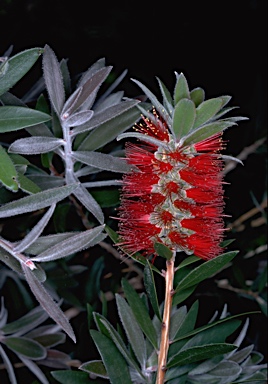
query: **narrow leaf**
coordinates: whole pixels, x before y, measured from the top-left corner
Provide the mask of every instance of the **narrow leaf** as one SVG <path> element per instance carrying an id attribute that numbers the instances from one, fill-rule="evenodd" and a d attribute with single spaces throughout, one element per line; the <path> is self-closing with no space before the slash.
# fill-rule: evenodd
<path id="1" fill-rule="evenodd" d="M 43 58 L 43 67 L 44 79 L 51 103 L 54 109 L 59 116 L 61 112 L 64 104 L 65 99 L 65 95 L 62 76 L 60 65 L 53 50 L 47 45 L 46 45 L 44 49 Z"/>
<path id="2" fill-rule="evenodd" d="M 37 342 L 28 338 L 24 337 L 14 337 L 10 336 L 4 339 L 4 344 L 15 353 L 22 355 L 33 360 L 37 360 L 44 359 L 46 356 L 46 349 Z"/>
<path id="3" fill-rule="evenodd" d="M 30 311 L 25 315 L 18 319 L 5 325 L 2 329 L 5 335 L 12 334 L 16 333 L 18 336 L 19 332 L 24 333 L 25 333 L 37 326 L 46 320 L 47 320 L 48 316 L 41 306 L 37 306 L 39 307 L 36 307 Z"/>
<path id="4" fill-rule="evenodd" d="M 130 79 L 134 82 L 140 87 L 145 94 L 150 100 L 152 104 L 163 118 L 164 118 L 165 121 L 170 124 L 170 118 L 169 114 L 165 108 L 158 100 L 156 97 L 147 87 L 137 80 L 133 79 Z"/>
<path id="5" fill-rule="evenodd" d="M 219 98 L 214 98 L 207 100 L 203 102 L 197 107 L 196 112 L 196 118 L 193 129 L 194 128 L 199 127 L 215 116 L 218 111 L 222 108 L 222 100 L 219 96 Z"/>
<path id="6" fill-rule="evenodd" d="M 162 243 L 156 242 L 154 244 L 154 248 L 157 254 L 158 255 L 168 260 L 170 260 L 171 259 L 173 254 L 171 250 L 166 246 Z"/>
<path id="7" fill-rule="evenodd" d="M 95 114 L 90 121 L 78 127 L 73 129 L 73 134 L 78 134 L 87 131 L 92 130 L 92 129 L 101 125 L 113 119 L 132 108 L 140 102 L 137 100 L 131 100 L 129 101 L 125 101 L 107 108 L 103 111 L 100 113 Z"/>
<path id="8" fill-rule="evenodd" d="M 24 271 L 26 280 L 30 287 L 37 300 L 52 319 L 68 334 L 71 339 L 75 342 L 76 340 L 73 330 L 68 320 L 57 304 L 56 304 L 52 298 L 41 283 L 37 280 L 30 269 L 26 265 L 22 264 L 22 267 Z"/>
<path id="9" fill-rule="evenodd" d="M 89 377 L 88 373 L 84 372 L 75 371 L 67 370 L 61 370 L 57 371 L 52 371 L 51 374 L 55 380 L 62 384 L 89 384 L 93 381 L 89 379 Z"/>
<path id="10" fill-rule="evenodd" d="M 0 207 L 0 217 L 4 218 L 37 210 L 44 208 L 52 204 L 64 199 L 76 190 L 79 184 L 71 184 L 66 186 L 51 189 L 37 193 L 33 195 L 27 196 L 17 200 L 5 204 Z"/>
<path id="11" fill-rule="evenodd" d="M 52 151 L 53 151 L 60 146 L 64 144 L 64 142 L 62 139 L 51 137 L 45 137 L 33 136 L 35 137 L 23 138 L 19 139 L 13 142 L 10 146 L 8 150 L 10 153 L 29 154 L 27 155 L 34 154 L 46 153 Z"/>
<path id="12" fill-rule="evenodd" d="M 132 169 L 125 159 L 115 157 L 111 155 L 98 152 L 90 151 L 74 151 L 71 156 L 78 161 L 91 166 L 104 170 L 115 172 L 125 173 L 130 171 Z"/>
<path id="13" fill-rule="evenodd" d="M 188 134 L 194 125 L 195 119 L 196 114 L 195 105 L 191 100 L 183 98 L 176 105 L 174 109 L 173 120 L 173 130 L 178 141 L 182 138 Z"/>
<path id="14" fill-rule="evenodd" d="M 51 217 L 52 216 L 55 209 L 56 205 L 57 204 L 53 203 L 46 213 L 41 219 L 32 229 L 24 238 L 14 249 L 15 252 L 19 252 L 20 253 L 24 251 L 27 248 L 40 236 Z"/>
<path id="15" fill-rule="evenodd" d="M 38 378 L 41 384 L 49 384 L 49 383 L 45 375 L 35 362 L 27 358 L 20 356 L 19 355 L 20 359 L 25 366 L 26 367 Z"/>
<path id="16" fill-rule="evenodd" d="M 29 127 L 42 123 L 51 119 L 51 116 L 45 113 L 32 109 L 24 107 L 10 106 L 0 106 L 0 133 L 9 132 L 19 130 L 24 128 Z"/>
<path id="17" fill-rule="evenodd" d="M 126 130 L 130 127 L 133 126 L 140 117 L 140 113 L 138 108 L 132 108 L 128 110 L 108 121 L 103 123 L 95 128 L 84 140 L 78 147 L 79 150 L 95 150 L 101 147 L 115 139 L 118 135 Z"/>
<path id="18" fill-rule="evenodd" d="M 100 377 L 107 379 L 109 378 L 107 374 L 107 372 L 104 365 L 103 365 L 102 361 L 98 360 L 91 360 L 93 361 L 86 362 L 79 366 L 79 369 L 88 373 L 88 374 L 92 374 L 97 376 Z"/>
<path id="19" fill-rule="evenodd" d="M 99 88 L 110 72 L 113 67 L 109 66 L 99 70 L 74 92 L 66 102 L 62 111 L 62 117 L 72 115 L 74 111 L 83 105 L 92 94 L 96 93 Z M 91 106 L 86 106 L 89 108 Z"/>
<path id="20" fill-rule="evenodd" d="M 119 316 L 122 323 L 128 339 L 129 343 L 131 346 L 136 357 L 139 362 L 141 367 L 145 366 L 146 358 L 146 347 L 144 337 L 142 332 L 133 314 L 131 309 L 124 299 L 124 298 L 117 294 L 116 295 L 116 302 Z"/>
<path id="21" fill-rule="evenodd" d="M 206 139 L 209 137 L 213 136 L 213 135 L 226 129 L 232 126 L 237 124 L 227 119 L 223 120 L 210 123 L 211 124 L 204 125 L 197 129 L 193 130 L 186 136 L 181 140 L 181 145 L 186 146 L 194 144 Z"/>
<path id="22" fill-rule="evenodd" d="M 157 349 L 157 337 L 155 329 L 152 325 L 152 322 L 148 313 L 148 311 L 145 305 L 133 287 L 129 284 L 127 280 L 123 279 L 122 282 L 122 286 L 127 299 L 130 306 L 136 319 L 142 330 L 148 338 L 153 346 Z"/>
<path id="23" fill-rule="evenodd" d="M 161 313 L 160 315 L 160 313 L 158 300 L 157 296 L 155 283 L 153 273 L 150 264 L 147 259 L 147 263 L 144 269 L 144 285 L 150 301 L 155 314 L 162 323 Z"/>
<path id="24" fill-rule="evenodd" d="M 20 189 L 25 192 L 29 194 L 33 194 L 37 193 L 41 191 L 41 188 L 22 173 L 18 172 L 18 180 Z"/>
<path id="25" fill-rule="evenodd" d="M 98 237 L 104 228 L 104 225 L 103 225 L 87 230 L 80 233 L 60 242 L 52 247 L 39 254 L 38 256 L 31 258 L 32 261 L 47 262 L 47 261 L 56 260 L 62 258 L 71 254 L 76 253 L 91 246 L 96 245 L 99 241 L 99 237 Z M 104 237 L 101 237 L 102 241 Z"/>
<path id="26" fill-rule="evenodd" d="M 8 154 L 6 152 L 4 148 L 0 145 L 0 182 L 8 189 L 14 192 L 18 191 L 19 188 L 17 178 L 17 172 L 15 166 L 12 161 Z"/>
<path id="27" fill-rule="evenodd" d="M 190 287 L 185 289 L 179 289 L 177 292 L 176 290 L 174 296 L 173 294 L 173 298 L 172 302 L 173 306 L 177 305 L 185 301 L 195 290 L 197 286 L 198 285 L 194 285 Z"/>
<path id="28" fill-rule="evenodd" d="M 197 346 L 180 352 L 167 363 L 167 368 L 189 364 L 198 361 L 207 359 L 230 352 L 238 347 L 232 344 L 224 343 L 217 343 L 213 344 L 205 345 L 201 346 Z"/>
<path id="29" fill-rule="evenodd" d="M 197 107 L 204 101 L 205 97 L 205 93 L 203 89 L 199 87 L 198 87 L 194 89 L 190 92 L 190 97 L 193 102 L 194 102 L 196 107 Z"/>
<path id="30" fill-rule="evenodd" d="M 112 384 L 130 384 L 132 383 L 127 363 L 112 341 L 101 333 L 91 329 L 90 334 L 94 341 L 101 356 L 110 380 Z"/>
<path id="31" fill-rule="evenodd" d="M 80 202 L 84 205 L 86 209 L 94 215 L 98 221 L 102 224 L 104 223 L 104 216 L 100 206 L 99 205 L 89 192 L 88 192 L 86 188 L 81 185 L 79 185 L 79 186 L 74 192 L 74 194 Z"/>
<path id="32" fill-rule="evenodd" d="M 177 75 L 177 80 L 174 91 L 174 105 L 176 106 L 177 103 L 181 100 L 185 98 L 189 99 L 190 97 L 189 89 L 187 81 L 183 73 Z"/>
<path id="33" fill-rule="evenodd" d="M 85 110 L 87 111 L 83 111 L 72 114 L 71 116 L 64 121 L 67 126 L 70 127 L 75 127 L 83 125 L 89 121 L 90 120 L 91 120 L 94 113 L 94 111 L 90 110 Z M 73 135 L 73 130 L 72 133 Z"/>
<path id="34" fill-rule="evenodd" d="M 7 371 L 8 376 L 11 384 L 17 384 L 17 382 L 15 374 L 13 367 L 13 366 L 7 355 L 5 351 L 0 344 L 0 355 L 2 358 L 4 364 Z"/>
<path id="35" fill-rule="evenodd" d="M 206 279 L 221 269 L 222 267 L 228 263 L 237 255 L 238 251 L 233 251 L 231 252 L 225 253 L 203 263 L 199 266 L 194 269 L 180 281 L 176 288 L 176 292 L 180 290 L 185 289 L 197 284 Z"/>
<path id="36" fill-rule="evenodd" d="M 158 82 L 163 99 L 163 104 L 167 111 L 169 112 L 170 116 L 172 116 L 173 110 L 173 102 L 172 97 L 170 93 L 163 82 L 157 77 L 156 78 Z"/>
<path id="37" fill-rule="evenodd" d="M 18 82 L 31 68 L 37 60 L 42 53 L 42 48 L 32 48 L 19 53 L 7 60 L 5 64 L 6 68 L 5 74 L 0 77 L 0 96 L 6 92 Z"/>

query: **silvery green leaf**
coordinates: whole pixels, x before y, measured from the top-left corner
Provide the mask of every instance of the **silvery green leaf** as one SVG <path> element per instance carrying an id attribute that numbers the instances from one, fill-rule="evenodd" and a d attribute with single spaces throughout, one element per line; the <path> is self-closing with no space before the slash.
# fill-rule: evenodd
<path id="1" fill-rule="evenodd" d="M 45 113 L 32 109 L 26 107 L 14 106 L 0 106 L 0 132 L 9 132 L 19 130 L 28 127 L 36 125 L 42 123 L 51 119 L 51 116 Z"/>
<path id="2" fill-rule="evenodd" d="M 100 103 L 102 103 L 112 92 L 124 78 L 128 72 L 126 68 L 112 83 L 109 87 L 100 97 L 97 101 L 95 105 L 98 107 Z"/>
<path id="3" fill-rule="evenodd" d="M 106 180 L 102 181 L 90 182 L 85 182 L 81 184 L 86 188 L 102 187 L 105 186 L 114 186 L 112 185 L 121 186 L 122 184 L 122 180 Z"/>
<path id="4" fill-rule="evenodd" d="M 49 294 L 44 287 L 35 277 L 32 272 L 27 266 L 23 264 L 22 266 L 24 271 L 25 277 L 31 289 L 37 300 L 52 319 L 68 334 L 71 339 L 75 342 L 76 340 L 73 330 L 68 320 L 65 315 Z"/>
<path id="5" fill-rule="evenodd" d="M 16 320 L 9 323 L 5 325 L 2 329 L 5 335 L 12 334 L 16 334 L 16 336 L 18 336 L 24 334 L 30 330 L 36 327 L 46 320 L 47 320 L 48 316 L 41 306 L 38 306 L 31 310 L 25 315 Z"/>
<path id="6" fill-rule="evenodd" d="M 65 233 L 60 233 L 52 235 L 42 236 L 36 239 L 36 241 L 29 246 L 25 251 L 30 254 L 36 255 L 41 253 L 42 252 L 43 252 L 50 247 L 52 247 L 62 241 L 77 235 L 79 233 L 75 232 L 67 232 Z"/>
<path id="7" fill-rule="evenodd" d="M 7 69 L 4 71 L 5 73 L 0 76 L 0 94 L 4 94 L 6 92 L 18 82 L 31 68 L 37 60 L 42 53 L 42 48 L 31 48 L 33 49 L 28 49 L 21 52 L 12 57 L 6 61 L 4 65 Z M 3 67 L 2 70 L 3 71 Z"/>
<path id="8" fill-rule="evenodd" d="M 232 356 L 228 357 L 228 360 L 235 361 L 233 362 L 240 363 L 246 360 L 246 358 L 250 355 L 254 348 L 254 345 L 252 344 L 240 350 L 236 351 L 235 352 Z"/>
<path id="9" fill-rule="evenodd" d="M 63 122 L 69 127 L 75 127 L 83 125 L 89 121 L 90 120 L 91 120 L 94 113 L 94 111 L 90 110 L 85 111 L 77 112 L 73 114 Z M 73 134 L 73 131 L 72 132 Z"/>
<path id="10" fill-rule="evenodd" d="M 97 377 L 101 377 L 107 379 L 109 379 L 107 372 L 103 363 L 101 360 L 91 360 L 93 361 L 86 362 L 79 366 L 79 369 L 84 371 L 90 374 L 96 375 Z"/>
<path id="11" fill-rule="evenodd" d="M 24 356 L 19 356 L 20 359 L 25 366 L 26 367 L 35 375 L 40 382 L 42 384 L 49 384 L 49 382 L 46 377 L 45 375 L 35 362 L 34 363 L 31 359 L 23 357 Z"/>
<path id="12" fill-rule="evenodd" d="M 66 59 L 62 59 L 60 62 L 60 68 L 62 76 L 64 88 L 66 95 L 69 95 L 71 92 L 71 80 L 69 70 L 67 65 L 67 61 Z"/>
<path id="13" fill-rule="evenodd" d="M 140 140 L 144 142 L 147 142 L 156 146 L 159 147 L 159 146 L 164 147 L 165 145 L 166 144 L 162 141 L 150 136 L 135 132 L 129 132 L 121 134 L 117 137 L 117 139 L 118 141 L 125 138 L 133 137 Z"/>
<path id="14" fill-rule="evenodd" d="M 72 157 L 76 160 L 88 165 L 105 170 L 116 172 L 124 173 L 128 172 L 132 169 L 125 159 L 118 158 L 108 154 L 104 154 L 99 152 L 89 151 L 72 151 Z"/>
<path id="15" fill-rule="evenodd" d="M 113 93 L 105 98 L 103 101 L 99 102 L 99 99 L 94 105 L 94 111 L 95 115 L 99 113 L 112 106 L 119 104 L 122 100 L 124 93 L 124 91 L 119 91 L 114 93 Z"/>
<path id="16" fill-rule="evenodd" d="M 45 262 L 58 259 L 78 252 L 91 246 L 95 245 L 100 241 L 100 237 L 98 237 L 104 229 L 104 225 L 102 225 L 91 229 L 84 231 L 62 241 L 50 248 L 49 248 L 38 255 L 38 256 L 31 258 L 32 261 Z M 104 236 L 101 240 L 106 236 Z"/>
<path id="17" fill-rule="evenodd" d="M 63 119 L 67 117 L 80 107 L 81 107 L 94 92 L 96 93 L 99 88 L 110 72 L 112 68 L 111 66 L 100 69 L 98 72 L 97 72 L 82 85 L 72 94 L 66 102 L 63 108 L 61 115 Z M 88 104 L 86 108 L 91 108 Z"/>
<path id="18" fill-rule="evenodd" d="M 189 374 L 192 378 L 193 377 L 197 375 L 201 375 L 208 372 L 213 369 L 222 361 L 223 357 L 222 356 L 218 356 L 210 359 L 208 359 L 194 367 L 194 368 L 190 370 Z"/>
<path id="19" fill-rule="evenodd" d="M 223 158 L 221 159 L 233 161 L 240 163 L 242 165 L 244 165 L 242 161 L 239 159 L 235 157 L 227 155 L 222 155 L 221 157 Z"/>
<path id="20" fill-rule="evenodd" d="M 189 133 L 194 125 L 195 120 L 196 116 L 196 110 L 194 102 L 188 99 L 184 98 L 183 97 L 176 105 L 174 109 L 173 117 L 173 121 L 172 128 L 175 135 L 177 141 L 178 141 Z"/>
<path id="21" fill-rule="evenodd" d="M 54 202 L 45 214 L 26 236 L 19 243 L 14 249 L 15 252 L 22 252 L 27 248 L 40 236 L 51 217 L 55 209 L 56 205 Z"/>
<path id="22" fill-rule="evenodd" d="M 177 74 L 175 71 L 176 79 L 176 83 L 174 91 L 174 106 L 176 106 L 176 105 L 180 100 L 185 98 L 190 99 L 190 94 L 188 84 L 186 79 L 183 73 Z"/>
<path id="23" fill-rule="evenodd" d="M 246 336 L 247 331 L 249 326 L 249 318 L 247 318 L 243 327 L 238 336 L 234 342 L 234 345 L 238 346 L 236 347 L 238 348 L 241 344 L 245 338 Z M 236 351 L 234 351 L 231 352 L 224 357 L 229 359 L 235 352 Z"/>
<path id="24" fill-rule="evenodd" d="M 4 364 L 7 371 L 8 376 L 11 384 L 17 384 L 17 382 L 16 378 L 12 364 L 7 355 L 5 351 L 0 344 L 0 355 L 2 358 Z"/>
<path id="25" fill-rule="evenodd" d="M 121 103 L 111 106 L 100 113 L 94 115 L 90 121 L 78 127 L 73 129 L 72 133 L 76 135 L 77 134 L 90 130 L 101 125 L 102 124 L 106 123 L 132 108 L 140 102 L 137 100 L 132 100 L 130 101 L 125 101 Z"/>
<path id="26" fill-rule="evenodd" d="M 33 85 L 23 96 L 21 100 L 25 103 L 28 103 L 35 102 L 45 89 L 45 83 L 43 77 L 42 77 L 38 79 Z M 38 109 L 37 107 L 36 109 Z"/>
<path id="27" fill-rule="evenodd" d="M 187 314 L 187 309 L 185 305 L 181 307 L 180 307 L 177 309 L 175 309 L 174 313 L 171 314 L 170 323 L 170 340 L 173 340 L 178 331 L 182 324 Z"/>
<path id="28" fill-rule="evenodd" d="M 65 183 L 65 182 L 64 178 L 58 176 L 37 174 L 29 174 L 26 176 L 42 190 L 47 190 L 49 189 L 63 186 Z"/>
<path id="29" fill-rule="evenodd" d="M 1 247 L 0 248 L 0 261 L 1 261 L 7 265 L 10 268 L 19 274 L 23 274 L 20 262 L 11 255 L 11 254 Z"/>
<path id="30" fill-rule="evenodd" d="M 100 58 L 100 59 L 90 66 L 89 69 L 84 72 L 81 77 L 77 85 L 78 88 L 82 86 L 97 72 L 101 69 L 105 67 L 105 58 Z"/>
<path id="31" fill-rule="evenodd" d="M 65 198 L 75 191 L 78 187 L 77 183 L 57 188 L 53 188 L 45 191 L 39 192 L 33 195 L 27 196 L 22 198 L 5 204 L 0 207 L 0 217 L 5 218 L 3 217 L 8 217 L 24 213 L 30 212 L 44 208 Z"/>
<path id="32" fill-rule="evenodd" d="M 98 221 L 102 224 L 104 223 L 104 218 L 103 213 L 100 206 L 84 186 L 80 185 L 79 186 L 74 192 L 74 194 L 80 202 L 84 205 L 86 209 L 94 215 Z"/>
<path id="33" fill-rule="evenodd" d="M 190 97 L 193 102 L 194 102 L 196 107 L 197 107 L 204 101 L 205 97 L 205 93 L 203 89 L 199 87 L 198 87 L 194 89 L 190 92 Z"/>
<path id="34" fill-rule="evenodd" d="M 44 78 L 49 97 L 52 105 L 57 114 L 60 115 L 64 104 L 65 98 L 65 94 L 64 90 L 62 74 L 61 72 L 59 63 L 53 50 L 47 45 L 45 45 L 43 56 L 43 68 Z"/>
<path id="35" fill-rule="evenodd" d="M 87 166 L 85 166 L 79 169 L 75 172 L 75 176 L 78 178 L 84 176 L 90 175 L 91 174 L 95 174 L 101 172 L 101 170 L 95 167 Z"/>
<path id="36" fill-rule="evenodd" d="M 242 368 L 236 362 L 223 360 L 217 366 L 208 372 L 213 376 L 223 378 L 224 376 L 228 376 L 230 381 L 230 377 L 232 377 L 232 380 L 234 380 L 238 377 L 242 370 Z"/>
<path id="37" fill-rule="evenodd" d="M 226 129 L 231 126 L 236 125 L 235 123 L 226 119 L 227 120 L 222 120 L 210 123 L 206 125 L 204 125 L 196 129 L 191 132 L 186 136 L 181 139 L 181 146 L 186 146 L 194 144 L 204 140 L 209 137 L 213 136 L 213 135 Z"/>
<path id="38" fill-rule="evenodd" d="M 0 329 L 2 329 L 2 327 L 6 324 L 8 316 L 8 312 L 4 305 L 4 299 L 5 298 L 1 297 L 1 302 L 0 319 Z M 1 287 L 2 289 L 2 285 L 1 283 Z"/>
<path id="39" fill-rule="evenodd" d="M 8 150 L 8 151 L 12 153 L 29 154 L 27 155 L 34 154 L 46 153 L 52 151 L 53 151 L 60 146 L 64 144 L 63 140 L 58 138 L 46 137 L 33 136 L 33 137 L 26 138 L 22 138 L 15 141 L 11 144 Z"/>
<path id="40" fill-rule="evenodd" d="M 9 350 L 10 349 L 17 354 L 27 357 L 33 360 L 40 360 L 45 358 L 46 356 L 46 349 L 37 342 L 33 340 L 23 337 L 8 336 L 8 337 L 4 339 L 4 344 L 8 346 Z"/>
<path id="41" fill-rule="evenodd" d="M 163 105 L 169 113 L 171 117 L 173 113 L 173 102 L 172 97 L 170 93 L 163 82 L 157 77 L 156 78 L 158 82 L 163 99 Z"/>
<path id="42" fill-rule="evenodd" d="M 98 126 L 93 130 L 89 134 L 78 147 L 79 150 L 95 150 L 101 147 L 115 139 L 118 135 L 126 130 L 130 127 L 133 126 L 140 117 L 140 113 L 138 108 L 132 108 L 128 110 L 108 121 Z"/>
<path id="43" fill-rule="evenodd" d="M 199 127 L 204 124 L 216 115 L 216 114 L 222 107 L 222 99 L 223 98 L 219 97 L 217 98 L 213 98 L 205 101 L 200 104 L 196 109 L 196 119 L 193 128 L 195 128 Z"/>
<path id="44" fill-rule="evenodd" d="M 22 173 L 18 171 L 18 179 L 19 185 L 21 190 L 29 194 L 33 194 L 37 193 L 41 191 L 41 188 L 23 174 Z"/>
<path id="45" fill-rule="evenodd" d="M 170 117 L 169 114 L 164 106 L 160 103 L 156 97 L 147 87 L 137 80 L 133 79 L 130 79 L 133 81 L 140 87 L 145 94 L 150 100 L 152 104 L 167 123 L 170 121 Z"/>
<path id="46" fill-rule="evenodd" d="M 126 302 L 124 298 L 117 294 L 116 295 L 116 302 L 119 316 L 127 336 L 129 342 L 137 359 L 139 362 L 141 367 L 145 367 L 146 359 L 146 349 L 144 337 L 143 333 L 134 316 L 130 307 Z"/>
<path id="47" fill-rule="evenodd" d="M 31 135 L 36 136 L 46 136 L 50 137 L 53 136 L 49 128 L 44 123 L 40 123 L 31 127 L 25 127 L 26 131 Z M 0 100 L 1 98 L 2 103 L 7 106 L 16 106 L 28 108 L 29 107 L 25 104 L 18 98 L 12 94 L 8 92 L 4 93 L 6 94 L 1 95 Z"/>
<path id="48" fill-rule="evenodd" d="M 17 177 L 17 172 L 14 164 L 12 160 L 9 156 L 4 148 L 0 145 L 0 182 L 8 189 L 14 192 L 17 192 L 19 188 Z"/>

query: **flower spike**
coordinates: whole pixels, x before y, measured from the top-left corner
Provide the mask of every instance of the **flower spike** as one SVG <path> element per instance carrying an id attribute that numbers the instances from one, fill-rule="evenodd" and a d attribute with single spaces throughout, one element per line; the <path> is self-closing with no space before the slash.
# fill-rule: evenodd
<path id="1" fill-rule="evenodd" d="M 152 112 L 147 112 L 146 117 L 142 116 L 142 122 L 134 127 L 136 134 L 126 132 L 123 137 L 135 137 L 141 142 L 137 144 L 126 143 L 126 156 L 128 163 L 132 166 L 132 171 L 124 175 L 119 212 L 119 235 L 121 240 L 120 245 L 129 253 L 141 252 L 145 257 L 155 254 L 154 244 L 162 243 L 172 251 L 177 252 L 184 251 L 187 255 L 194 254 L 203 259 L 207 260 L 218 256 L 222 250 L 220 246 L 225 232 L 223 219 L 224 197 L 222 171 L 224 164 L 220 152 L 224 147 L 222 136 L 222 131 L 244 117 L 219 119 L 223 114 L 223 108 L 231 97 L 224 96 L 204 101 L 204 92 L 199 87 L 190 92 L 186 79 L 182 73 L 177 78 L 173 100 L 163 84 L 158 80 L 163 98 L 163 103 L 159 102 L 153 94 L 143 85 L 136 81 L 154 105 Z"/>

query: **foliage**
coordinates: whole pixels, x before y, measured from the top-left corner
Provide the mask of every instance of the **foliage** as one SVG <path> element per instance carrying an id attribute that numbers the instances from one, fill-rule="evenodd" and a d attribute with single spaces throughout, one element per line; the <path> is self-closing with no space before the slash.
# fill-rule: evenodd
<path id="1" fill-rule="evenodd" d="M 124 256 L 123 262 L 129 267 L 125 270 L 119 255 L 111 243 L 119 241 L 115 232 L 114 209 L 118 205 L 121 176 L 130 169 L 124 157 L 124 151 L 115 138 L 139 137 L 139 133 L 124 133 L 139 120 L 141 111 L 145 116 L 152 104 L 125 97 L 123 91 L 114 91 L 126 75 L 126 70 L 114 80 L 111 66 L 106 66 L 104 58 L 98 60 L 75 81 L 71 79 L 66 59 L 59 61 L 51 47 L 28 49 L 9 58 L 10 51 L 3 55 L 0 64 L 0 210 L 1 226 L 0 249 L 0 289 L 7 298 L 2 303 L 0 315 L 0 354 L 11 383 L 21 382 L 19 372 L 14 369 L 19 360 L 42 383 L 106 383 L 108 378 L 111 383 L 155 383 L 157 359 L 164 304 L 161 295 L 162 262 L 172 256 L 161 244 L 156 244 L 156 252 L 162 256 L 153 265 L 138 254 Z M 217 383 L 246 382 L 259 383 L 266 380 L 266 366 L 261 353 L 254 350 L 254 341 L 248 342 L 247 333 L 251 319 L 241 322 L 240 317 L 267 316 L 266 289 L 267 266 L 260 267 L 250 284 L 237 266 L 241 256 L 233 249 L 214 259 L 203 263 L 194 255 L 178 261 L 174 278 L 175 287 L 171 320 L 170 345 L 166 376 L 166 383 Z M 168 121 L 174 115 L 172 129 L 177 136 L 183 136 L 186 144 L 210 134 L 235 123 L 235 118 L 226 118 L 224 127 L 213 121 L 223 116 L 218 111 L 229 98 L 204 102 L 204 92 L 200 87 L 191 92 L 191 102 L 187 101 L 188 89 L 183 75 L 177 75 L 177 86 L 174 93 L 175 109 L 170 101 L 170 95 L 163 83 L 157 78 L 163 100 L 161 105 L 145 86 L 136 81 L 155 107 L 160 107 Z M 207 311 L 202 300 L 195 300 L 198 293 L 201 297 L 204 281 L 212 283 L 212 294 L 223 297 L 223 287 L 236 296 L 234 300 L 244 299 L 254 303 L 246 313 L 228 315 L 226 304 L 220 316 L 216 312 L 211 320 L 199 322 L 200 315 Z M 43 76 L 22 99 L 9 92 L 42 58 Z M 78 308 L 79 319 L 70 324 L 70 318 L 64 310 L 70 306 Z M 231 271 L 227 276 L 242 285 L 236 291 L 226 277 L 226 270 Z M 180 122 L 181 109 L 188 118 Z M 232 156 L 225 156 L 226 163 L 234 161 Z M 89 327 L 80 328 L 81 318 Z M 229 239 L 221 246 L 226 247 L 233 241 Z M 233 111 L 231 107 L 223 109 L 222 113 Z M 76 345 L 66 339 L 62 329 Z M 34 296 L 40 305 L 34 308 Z M 254 314 L 257 308 L 262 310 L 262 314 Z M 79 365 L 71 356 L 79 357 Z M 111 303 L 116 303 L 116 308 L 111 310 Z M 7 324 L 8 312 L 12 320 Z M 51 325 L 49 317 L 58 325 Z M 61 350 L 53 349 L 61 343 Z M 86 350 L 82 345 L 87 342 Z"/>

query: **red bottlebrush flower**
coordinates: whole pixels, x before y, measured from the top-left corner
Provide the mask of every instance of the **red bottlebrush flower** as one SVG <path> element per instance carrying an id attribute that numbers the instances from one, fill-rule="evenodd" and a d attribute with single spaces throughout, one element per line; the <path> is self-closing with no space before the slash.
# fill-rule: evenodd
<path id="1" fill-rule="evenodd" d="M 154 245 L 157 241 L 162 243 L 175 252 L 182 251 L 189 255 L 194 254 L 203 259 L 210 259 L 220 254 L 222 250 L 220 244 L 223 239 L 224 229 L 223 213 L 224 203 L 224 196 L 222 175 L 223 161 L 219 151 L 223 149 L 222 130 L 234 124 L 235 119 L 218 120 L 217 115 L 221 117 L 224 112 L 219 112 L 226 103 L 228 97 L 217 98 L 202 102 L 197 102 L 195 98 L 191 97 L 194 93 L 187 92 L 187 81 L 182 74 L 177 79 L 173 102 L 164 94 L 164 103 L 169 107 L 164 107 L 145 86 L 137 82 L 147 95 L 156 105 L 160 118 L 156 112 L 146 113 L 147 117 L 143 117 L 143 122 L 136 127 L 137 133 L 124 134 L 120 137 L 137 137 L 142 143 L 138 145 L 132 144 L 126 144 L 126 157 L 129 164 L 135 167 L 132 172 L 124 175 L 119 214 L 119 235 L 121 239 L 120 245 L 129 253 L 141 252 L 145 256 L 155 254 Z M 184 97 L 179 98 L 180 89 L 185 90 Z"/>

